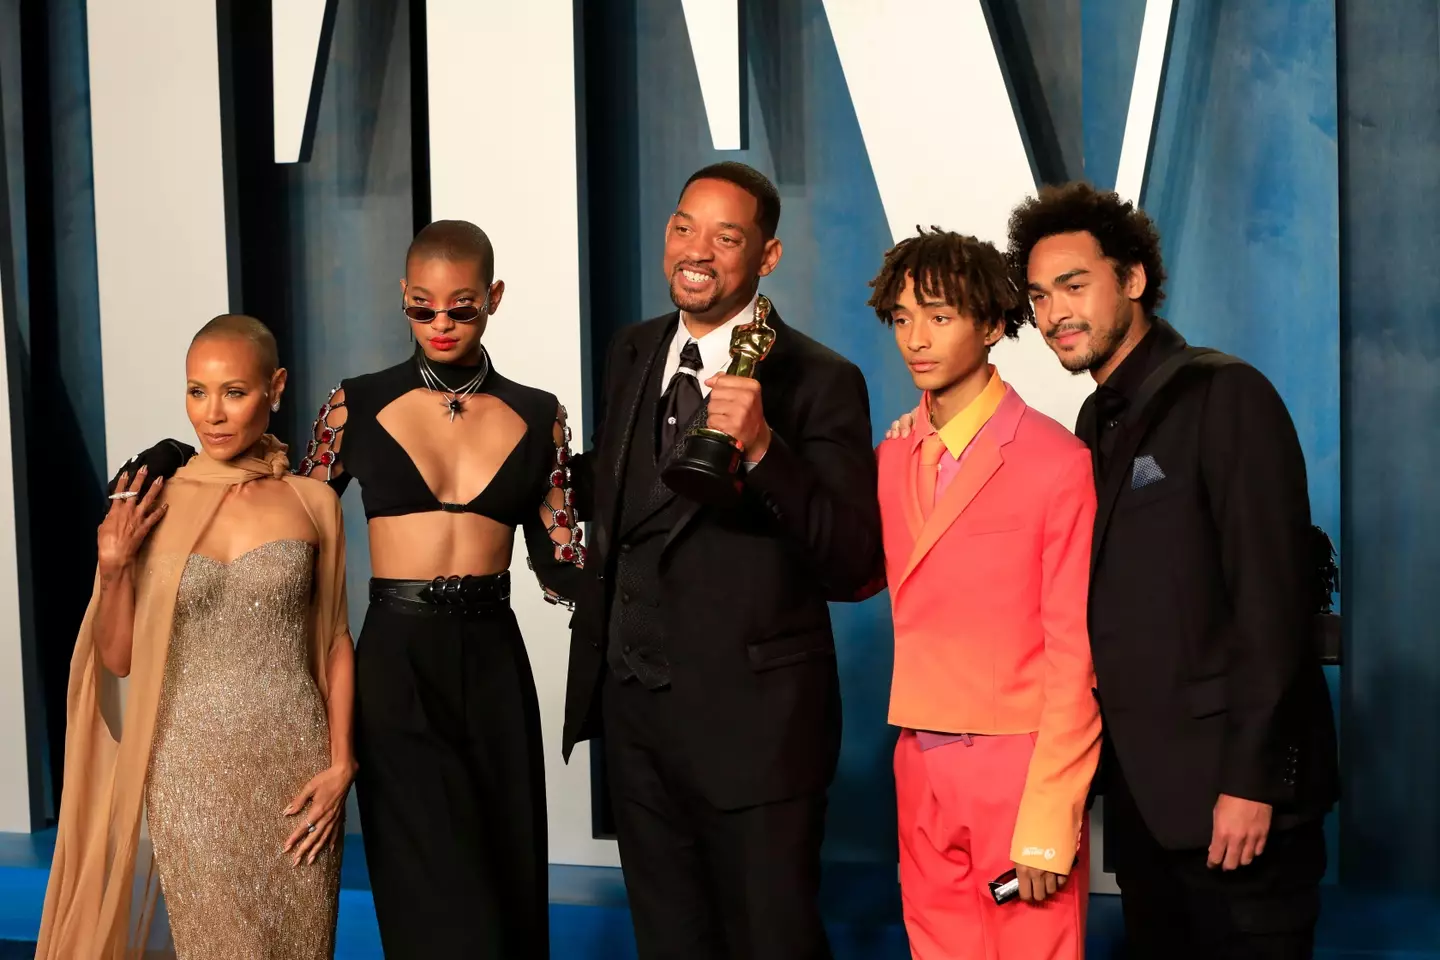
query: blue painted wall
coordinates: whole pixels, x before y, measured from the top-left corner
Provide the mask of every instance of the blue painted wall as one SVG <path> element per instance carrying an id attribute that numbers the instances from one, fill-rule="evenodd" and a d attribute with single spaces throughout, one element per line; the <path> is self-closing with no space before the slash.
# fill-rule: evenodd
<path id="1" fill-rule="evenodd" d="M 1440 461 L 1440 225 L 1440 6 L 1431 0 L 1341 0 L 1340 17 L 1342 152 L 1340 168 L 1344 432 L 1343 503 L 1345 525 L 1347 638 L 1342 753 L 1345 793 L 1342 851 L 1344 877 L 1371 879 L 1388 890 L 1440 890 L 1440 636 L 1434 599 L 1440 579 L 1440 501 L 1435 497 Z"/>

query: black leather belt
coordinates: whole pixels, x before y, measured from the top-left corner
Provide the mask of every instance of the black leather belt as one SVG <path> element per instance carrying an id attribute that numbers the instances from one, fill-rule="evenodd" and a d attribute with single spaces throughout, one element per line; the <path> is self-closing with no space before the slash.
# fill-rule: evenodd
<path id="1" fill-rule="evenodd" d="M 510 596 L 510 574 L 506 571 L 493 575 L 436 577 L 433 581 L 371 578 L 369 593 L 371 602 L 397 604 L 438 612 L 482 612 L 508 609 Z"/>

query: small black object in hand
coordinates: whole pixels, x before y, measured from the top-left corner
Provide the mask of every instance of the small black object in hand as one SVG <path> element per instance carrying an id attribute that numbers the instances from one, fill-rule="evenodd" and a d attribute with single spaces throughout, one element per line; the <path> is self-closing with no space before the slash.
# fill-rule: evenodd
<path id="1" fill-rule="evenodd" d="M 1019 881 L 1016 869 L 1011 869 L 994 880 L 989 882 L 990 891 L 997 905 L 1004 905 L 1019 896 Z"/>

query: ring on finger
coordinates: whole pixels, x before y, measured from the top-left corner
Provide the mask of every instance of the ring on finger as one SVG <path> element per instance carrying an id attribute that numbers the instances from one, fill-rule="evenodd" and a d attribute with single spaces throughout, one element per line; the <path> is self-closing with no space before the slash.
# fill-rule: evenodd
<path id="1" fill-rule="evenodd" d="M 312 834 L 316 831 L 316 826 L 308 821 L 306 821 L 306 830 L 307 834 Z"/>
<path id="2" fill-rule="evenodd" d="M 108 499 L 112 501 L 121 501 L 135 498 L 139 495 L 137 491 L 119 491 L 109 495 Z"/>

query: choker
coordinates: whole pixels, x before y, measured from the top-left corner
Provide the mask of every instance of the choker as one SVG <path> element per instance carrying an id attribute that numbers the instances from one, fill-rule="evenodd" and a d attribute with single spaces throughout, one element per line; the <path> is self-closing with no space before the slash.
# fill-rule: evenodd
<path id="1" fill-rule="evenodd" d="M 482 348 L 480 363 L 474 366 L 466 365 L 437 364 L 433 362 L 421 351 L 417 349 L 416 362 L 421 379 L 425 387 L 432 392 L 440 394 L 444 400 L 442 405 L 447 411 L 451 423 L 457 415 L 463 416 L 466 401 L 480 389 L 489 372 L 488 353 Z"/>

